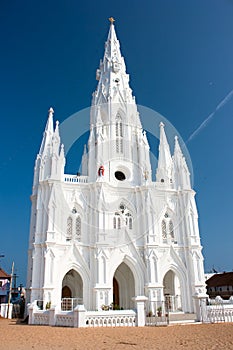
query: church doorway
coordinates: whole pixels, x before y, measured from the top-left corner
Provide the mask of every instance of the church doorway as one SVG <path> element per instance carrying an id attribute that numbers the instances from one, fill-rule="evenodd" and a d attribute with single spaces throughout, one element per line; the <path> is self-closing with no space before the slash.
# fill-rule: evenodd
<path id="1" fill-rule="evenodd" d="M 129 267 L 124 263 L 123 263 L 118 266 L 118 267 L 115 272 L 115 274 L 113 280 L 113 300 L 114 306 L 115 308 L 126 309 L 131 309 L 134 307 L 134 303 L 132 299 L 135 295 L 135 283 L 133 274 Z"/>
<path id="2" fill-rule="evenodd" d="M 62 308 L 63 310 L 68 309 L 68 310 L 72 309 L 78 304 L 82 304 L 83 302 L 83 284 L 82 279 L 79 273 L 73 269 L 72 268 L 64 277 L 62 283 Z"/>
<path id="3" fill-rule="evenodd" d="M 180 282 L 178 276 L 171 270 L 169 270 L 165 275 L 163 281 L 164 290 L 165 304 L 167 309 L 171 312 L 182 311 L 181 291 Z"/>
<path id="4" fill-rule="evenodd" d="M 117 281 L 115 277 L 113 279 L 113 302 L 114 306 L 119 305 L 120 305 L 119 300 L 119 286 Z"/>
<path id="5" fill-rule="evenodd" d="M 67 286 L 65 285 L 62 289 L 62 298 L 71 298 L 72 296 L 71 289 Z"/>

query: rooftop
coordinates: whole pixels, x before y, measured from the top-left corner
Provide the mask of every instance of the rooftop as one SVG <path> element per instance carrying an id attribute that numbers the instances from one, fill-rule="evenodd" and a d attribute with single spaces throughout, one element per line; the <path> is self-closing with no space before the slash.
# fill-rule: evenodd
<path id="1" fill-rule="evenodd" d="M 232 285 L 233 287 L 233 272 L 223 272 L 225 273 L 221 273 L 215 274 L 206 281 L 207 286 L 210 287 L 227 286 Z"/>
<path id="2" fill-rule="evenodd" d="M 0 279 L 9 279 L 12 277 L 10 275 L 5 272 L 1 267 L 0 270 Z"/>

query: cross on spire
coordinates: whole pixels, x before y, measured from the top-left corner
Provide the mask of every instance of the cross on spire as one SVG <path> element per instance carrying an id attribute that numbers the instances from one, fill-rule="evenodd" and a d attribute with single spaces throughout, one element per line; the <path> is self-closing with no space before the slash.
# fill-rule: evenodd
<path id="1" fill-rule="evenodd" d="M 112 25 L 115 21 L 116 20 L 112 17 L 110 17 L 109 20 Z"/>

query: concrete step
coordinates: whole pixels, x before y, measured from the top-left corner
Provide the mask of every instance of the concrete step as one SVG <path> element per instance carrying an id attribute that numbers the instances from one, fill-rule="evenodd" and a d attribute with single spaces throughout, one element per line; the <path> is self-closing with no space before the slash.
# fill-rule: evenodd
<path id="1" fill-rule="evenodd" d="M 180 312 L 178 313 L 169 313 L 169 323 L 191 323 L 195 322 L 196 318 L 196 314 L 192 313 L 184 313 Z"/>

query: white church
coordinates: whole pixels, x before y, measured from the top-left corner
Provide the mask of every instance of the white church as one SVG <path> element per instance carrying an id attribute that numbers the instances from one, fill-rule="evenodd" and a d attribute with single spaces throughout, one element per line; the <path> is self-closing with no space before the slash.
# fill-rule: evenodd
<path id="1" fill-rule="evenodd" d="M 35 162 L 33 188 L 31 198 L 32 203 L 28 258 L 27 299 L 30 304 L 40 301 L 43 309 L 49 304 L 61 309 L 63 301 L 68 300 L 84 305 L 85 310 L 96 311 L 109 306 L 119 309 L 135 309 L 134 298 L 144 296 L 152 306 L 164 302 L 174 312 L 192 313 L 197 312 L 194 296 L 205 295 L 205 285 L 202 250 L 199 232 L 195 193 L 191 186 L 189 169 L 176 136 L 174 143 L 174 153 L 171 154 L 165 131 L 166 126 L 161 122 L 157 169 L 151 169 L 150 150 L 146 134 L 141 123 L 136 103 L 129 84 L 129 79 L 112 18 L 111 22 L 103 59 L 96 73 L 97 87 L 93 95 L 90 117 L 90 131 L 88 143 L 83 152 L 81 173 L 73 175 L 65 173 L 65 146 L 61 142 L 58 121 L 54 127 L 53 117 L 54 111 L 50 108 L 41 146 Z M 152 181 L 152 171 L 156 176 L 156 181 Z"/>

